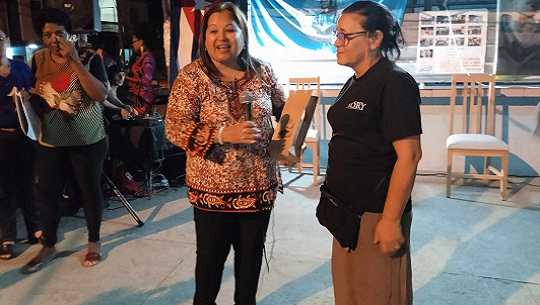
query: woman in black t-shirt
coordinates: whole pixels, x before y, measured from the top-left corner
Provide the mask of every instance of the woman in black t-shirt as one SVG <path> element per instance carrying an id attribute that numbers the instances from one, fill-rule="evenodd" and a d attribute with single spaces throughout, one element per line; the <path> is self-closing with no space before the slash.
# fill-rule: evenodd
<path id="1" fill-rule="evenodd" d="M 409 234 L 411 223 L 411 195 L 418 163 L 421 157 L 420 133 L 422 133 L 419 107 L 420 97 L 416 82 L 409 74 L 395 65 L 388 57 L 399 57 L 400 53 L 398 42 L 402 41 L 402 34 L 399 25 L 385 6 L 371 1 L 359 1 L 347 7 L 338 21 L 336 35 L 337 63 L 354 69 L 354 75 L 348 80 L 327 115 L 334 132 L 329 145 L 329 158 L 325 184 L 332 194 L 343 201 L 351 204 L 362 216 L 356 250 L 343 248 L 337 240 L 333 240 L 332 271 L 336 304 L 367 304 L 372 305 L 385 304 L 412 304 L 411 268 L 409 246 Z"/>

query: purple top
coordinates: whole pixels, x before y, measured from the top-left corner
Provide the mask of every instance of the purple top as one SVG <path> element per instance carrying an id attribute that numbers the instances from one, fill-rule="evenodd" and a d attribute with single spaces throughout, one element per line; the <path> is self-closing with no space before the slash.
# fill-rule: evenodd
<path id="1" fill-rule="evenodd" d="M 156 101 L 156 95 L 153 88 L 151 84 L 154 70 L 155 70 L 156 62 L 152 54 L 146 53 L 140 56 L 133 65 L 131 69 L 134 77 L 137 83 L 131 84 L 130 92 L 136 95 L 143 97 L 147 103 L 152 104 Z"/>

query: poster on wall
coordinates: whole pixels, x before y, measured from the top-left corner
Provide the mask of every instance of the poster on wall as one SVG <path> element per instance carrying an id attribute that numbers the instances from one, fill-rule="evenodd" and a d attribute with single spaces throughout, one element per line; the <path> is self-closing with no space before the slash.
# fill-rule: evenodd
<path id="1" fill-rule="evenodd" d="M 540 0 L 506 0 L 504 1 L 499 1 L 498 18 L 498 33 L 496 73 L 509 79 L 520 78 L 524 77 L 529 78 L 535 77 L 537 80 L 540 74 Z"/>
<path id="2" fill-rule="evenodd" d="M 471 11 L 433 11 L 423 12 L 419 14 L 419 25 L 416 70 L 417 73 L 430 74 L 475 73 L 483 73 L 484 69 L 487 39 L 488 10 L 473 10 Z"/>

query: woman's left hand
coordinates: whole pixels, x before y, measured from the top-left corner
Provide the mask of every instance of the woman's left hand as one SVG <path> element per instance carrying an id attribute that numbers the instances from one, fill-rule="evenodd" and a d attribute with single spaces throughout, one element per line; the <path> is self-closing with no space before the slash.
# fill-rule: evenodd
<path id="1" fill-rule="evenodd" d="M 395 221 L 383 218 L 382 217 L 376 227 L 374 237 L 374 244 L 378 244 L 382 252 L 392 257 L 398 256 L 403 251 L 401 251 L 405 242 L 405 240 L 402 234 L 402 229 L 400 220 Z"/>
<path id="2" fill-rule="evenodd" d="M 65 37 L 58 36 L 58 39 L 60 48 L 60 52 L 63 58 L 64 58 L 69 62 L 79 62 L 80 60 L 77 50 L 72 42 L 67 39 L 63 38 Z"/>
<path id="3" fill-rule="evenodd" d="M 280 139 L 278 140 L 271 140 L 271 142 L 269 146 L 269 153 L 271 157 L 279 161 L 280 165 L 286 166 L 289 167 L 295 166 L 300 160 L 299 158 L 294 156 L 289 153 L 290 154 L 283 155 L 282 153 L 285 147 L 285 141 L 284 139 Z"/>

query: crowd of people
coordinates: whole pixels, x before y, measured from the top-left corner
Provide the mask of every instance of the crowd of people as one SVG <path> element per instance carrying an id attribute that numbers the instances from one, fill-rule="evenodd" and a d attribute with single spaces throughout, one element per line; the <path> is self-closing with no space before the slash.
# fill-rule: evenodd
<path id="1" fill-rule="evenodd" d="M 125 75 L 124 61 L 120 55 L 122 50 L 118 40 L 103 40 L 95 50 L 83 39 L 74 39 L 72 22 L 67 14 L 59 9 L 47 8 L 34 23 L 45 47 L 34 54 L 28 64 L 6 58 L 10 42 L 4 30 L 0 29 L 0 148 L 0 259 L 10 259 L 16 254 L 15 247 L 18 242 L 16 228 L 16 208 L 22 209 L 28 237 L 21 241 L 33 244 L 40 243 L 42 247 L 35 257 L 21 270 L 26 273 L 36 272 L 57 255 L 56 247 L 58 226 L 62 215 L 61 206 L 67 185 L 74 190 L 84 210 L 88 232 L 87 251 L 83 265 L 92 266 L 101 262 L 100 228 L 104 201 L 101 188 L 101 179 L 103 163 L 108 152 L 108 144 L 104 116 L 127 118 L 140 114 L 133 106 L 123 102 L 124 98 L 119 96 L 118 88 L 124 85 Z M 31 92 L 28 103 L 39 118 L 36 142 L 27 136 L 19 121 L 14 95 L 16 91 Z M 144 87 L 147 94 L 151 94 L 152 71 L 145 71 Z M 134 58 L 142 58 L 136 53 L 143 52 L 145 57 L 150 53 L 141 45 L 135 51 Z M 140 80 L 136 79 L 130 86 L 131 91 L 140 86 Z M 153 100 L 144 104 L 151 106 Z"/>
<path id="2" fill-rule="evenodd" d="M 58 227 L 61 215 L 59 207 L 64 185 L 68 179 L 80 191 L 88 233 L 87 249 L 83 265 L 89 267 L 102 262 L 100 231 L 103 203 L 100 181 L 108 146 L 103 107 L 122 118 L 150 112 L 157 98 L 151 86 L 156 60 L 149 45 L 150 37 L 143 27 L 137 27 L 131 37 L 135 55 L 125 69 L 117 47 L 101 44 L 96 51 L 71 42 L 72 26 L 69 16 L 57 9 L 47 9 L 38 25 L 45 48 L 36 52 L 28 65 L 7 59 L 5 51 L 10 42 L 0 28 L 0 235 L 2 243 L 0 258 L 11 259 L 16 240 L 15 209 L 21 207 L 26 225 L 28 242 L 41 244 L 38 253 L 22 269 L 23 274 L 36 272 L 57 255 Z M 220 288 L 225 261 L 232 247 L 234 251 L 235 289 L 234 304 L 255 304 L 267 230 L 275 200 L 282 189 L 278 162 L 290 163 L 281 159 L 282 142 L 272 140 L 273 130 L 272 115 L 279 120 L 285 104 L 285 94 L 270 64 L 252 56 L 249 51 L 249 32 L 246 16 L 236 5 L 226 2 L 209 5 L 200 27 L 200 57 L 180 70 L 171 89 L 165 120 L 166 136 L 174 144 L 186 151 L 186 181 L 189 201 L 193 206 L 196 240 L 196 256 L 194 304 L 214 304 Z M 352 69 L 354 73 L 344 86 L 328 112 L 328 119 L 334 131 L 330 144 L 325 191 L 354 209 L 362 219 L 352 224 L 353 243 L 345 245 L 337 235 L 332 244 L 332 274 L 336 304 L 412 304 L 411 266 L 410 261 L 411 193 L 421 152 L 420 96 L 416 82 L 409 74 L 395 65 L 403 39 L 399 24 L 385 6 L 373 1 L 359 1 L 347 7 L 337 21 L 335 43 L 338 64 Z M 30 102 L 41 119 L 37 141 L 30 140 L 20 127 L 12 92 L 12 88 L 32 91 Z M 118 96 L 125 79 L 129 83 L 129 94 L 125 99 Z M 247 94 L 252 100 L 249 116 L 241 103 Z"/>

